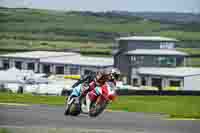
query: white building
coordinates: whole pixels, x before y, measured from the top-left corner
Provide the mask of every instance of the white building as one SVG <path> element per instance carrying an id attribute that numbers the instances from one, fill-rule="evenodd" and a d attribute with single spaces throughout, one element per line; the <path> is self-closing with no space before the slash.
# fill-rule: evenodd
<path id="1" fill-rule="evenodd" d="M 153 86 L 159 88 L 165 89 L 169 87 L 176 87 L 177 90 L 200 90 L 199 86 L 200 84 L 200 69 L 198 68 L 181 67 L 173 68 L 167 68 L 145 67 L 141 67 L 137 69 L 135 73 L 133 73 L 134 76 L 132 81 L 140 83 L 140 86 Z M 136 84 L 138 83 L 134 83 L 132 84 Z M 136 81 L 137 80 L 139 81 Z"/>
<path id="2" fill-rule="evenodd" d="M 71 75 L 75 74 L 75 75 L 79 74 L 82 75 L 86 74 L 91 71 L 95 71 L 100 70 L 114 66 L 113 65 L 113 59 L 104 57 L 105 58 L 99 57 L 90 57 L 78 55 L 74 55 L 72 56 L 68 56 L 54 57 L 44 58 L 40 60 L 40 72 L 45 73 L 46 73 L 47 70 L 51 71 L 51 73 L 60 74 L 67 74 Z"/>
<path id="3" fill-rule="evenodd" d="M 0 55 L 0 68 L 5 70 L 6 69 L 10 68 L 15 67 L 18 69 L 33 70 L 34 72 L 50 74 L 78 74 L 76 75 L 88 73 L 90 71 L 95 71 L 113 66 L 113 59 L 111 58 L 91 57 L 83 56 L 77 53 L 69 52 L 60 52 L 40 51 L 32 51 L 34 52 L 29 52 L 13 53 L 4 55 Z"/>

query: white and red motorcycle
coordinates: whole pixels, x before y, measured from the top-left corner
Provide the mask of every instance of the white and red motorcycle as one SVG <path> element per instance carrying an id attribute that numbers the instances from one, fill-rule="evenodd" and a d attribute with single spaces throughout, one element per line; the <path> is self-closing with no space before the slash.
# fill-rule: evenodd
<path id="1" fill-rule="evenodd" d="M 91 117 L 95 117 L 101 114 L 106 108 L 109 103 L 115 100 L 117 96 L 116 93 L 116 87 L 114 83 L 112 82 L 107 82 L 100 88 L 101 87 L 97 87 L 93 90 L 88 93 L 87 94 L 87 95 L 81 98 L 80 99 L 81 92 L 83 85 L 81 84 L 74 88 L 72 93 L 68 99 L 65 105 L 65 115 L 68 115 L 77 116 L 81 113 L 86 113 Z"/>

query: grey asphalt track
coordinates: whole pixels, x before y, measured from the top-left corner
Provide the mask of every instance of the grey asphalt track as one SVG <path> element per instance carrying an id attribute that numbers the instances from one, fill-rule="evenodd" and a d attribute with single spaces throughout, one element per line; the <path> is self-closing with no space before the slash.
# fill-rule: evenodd
<path id="1" fill-rule="evenodd" d="M 164 120 L 165 116 L 154 114 L 135 113 L 121 112 L 105 112 L 97 118 L 90 118 L 86 115 L 81 115 L 77 117 L 65 116 L 63 114 L 63 107 L 51 106 L 42 105 L 22 106 L 16 106 L 0 105 L 0 127 L 28 127 L 47 128 L 45 127 L 52 128 L 57 128 L 80 129 L 92 129 L 96 131 L 107 132 L 124 133 L 128 132 L 133 133 L 200 133 L 200 121 L 196 120 L 192 121 L 193 120 L 174 121 Z"/>

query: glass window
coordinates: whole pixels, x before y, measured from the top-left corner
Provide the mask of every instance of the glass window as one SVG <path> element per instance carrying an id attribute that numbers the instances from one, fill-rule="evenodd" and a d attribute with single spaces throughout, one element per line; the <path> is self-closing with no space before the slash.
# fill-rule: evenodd
<path id="1" fill-rule="evenodd" d="M 146 86 L 146 80 L 144 76 L 143 78 L 142 76 L 141 81 L 142 86 Z"/>
<path id="2" fill-rule="evenodd" d="M 3 60 L 3 68 L 4 70 L 9 69 L 10 64 L 9 66 L 9 60 Z"/>
<path id="3" fill-rule="evenodd" d="M 50 74 L 50 65 L 46 64 L 43 64 L 43 73 Z"/>
<path id="4" fill-rule="evenodd" d="M 73 75 L 78 75 L 79 73 L 79 68 L 77 67 L 71 67 L 70 70 L 70 74 Z"/>
<path id="5" fill-rule="evenodd" d="M 180 81 L 176 81 L 172 80 L 170 82 L 170 86 L 176 87 L 180 87 L 181 86 L 181 82 Z"/>
<path id="6" fill-rule="evenodd" d="M 16 61 L 15 63 L 15 67 L 18 69 L 22 69 L 22 62 L 20 61 Z"/>
<path id="7" fill-rule="evenodd" d="M 171 67 L 176 65 L 176 61 L 174 57 L 166 57 L 160 56 L 162 57 L 156 57 L 156 62 L 159 66 L 163 67 L 167 67 L 171 66 Z"/>
<path id="8" fill-rule="evenodd" d="M 28 63 L 27 65 L 27 69 L 30 70 L 34 70 L 35 68 L 35 64 L 33 63 Z"/>
<path id="9" fill-rule="evenodd" d="M 134 78 L 133 81 L 133 86 L 139 86 L 139 80 L 136 78 Z"/>
<path id="10" fill-rule="evenodd" d="M 95 74 L 95 72 L 91 70 L 86 69 L 85 71 L 84 69 L 84 75 Z"/>
<path id="11" fill-rule="evenodd" d="M 64 74 L 64 66 L 57 66 L 56 69 L 56 74 Z"/>
<path id="12" fill-rule="evenodd" d="M 131 61 L 136 61 L 136 56 L 131 56 Z"/>

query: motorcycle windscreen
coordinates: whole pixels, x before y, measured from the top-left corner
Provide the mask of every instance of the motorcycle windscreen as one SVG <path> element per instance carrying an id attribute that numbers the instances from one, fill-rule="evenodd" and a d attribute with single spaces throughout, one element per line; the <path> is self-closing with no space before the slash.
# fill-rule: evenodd
<path id="1" fill-rule="evenodd" d="M 77 97 L 81 95 L 82 89 L 82 84 L 80 84 L 74 88 L 73 89 L 73 90 L 70 96 L 76 96 Z"/>

